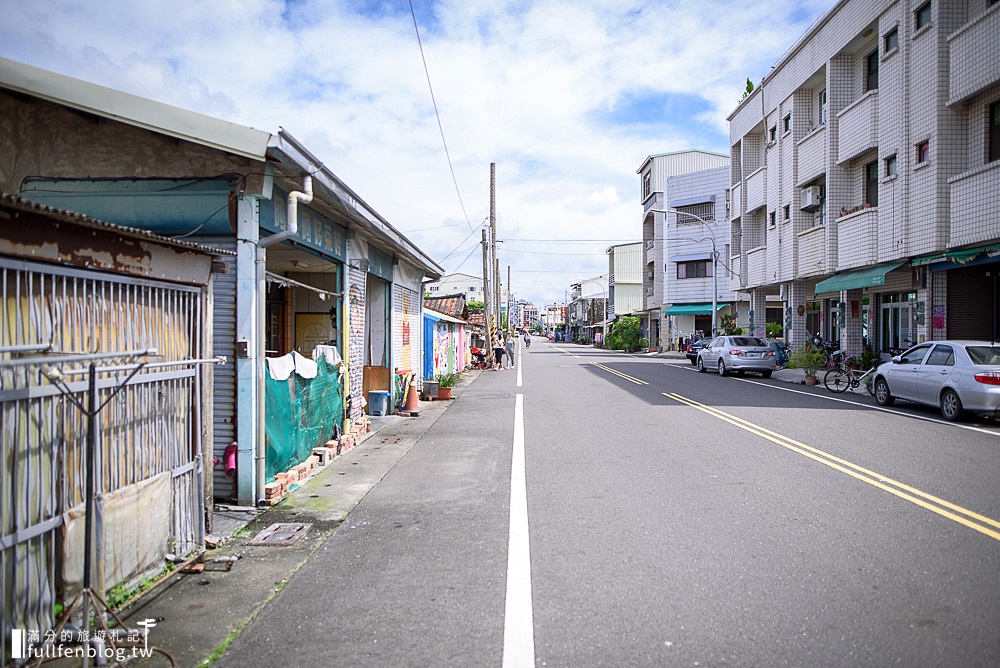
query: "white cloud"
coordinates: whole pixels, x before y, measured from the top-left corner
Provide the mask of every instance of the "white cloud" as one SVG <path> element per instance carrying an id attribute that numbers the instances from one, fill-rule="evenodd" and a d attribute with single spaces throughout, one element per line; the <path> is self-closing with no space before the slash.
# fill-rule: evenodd
<path id="1" fill-rule="evenodd" d="M 757 83 L 811 21 L 832 5 L 832 0 L 770 0 L 709 3 L 695 1 L 561 0 L 440 0 L 433 4 L 415 3 L 427 63 L 466 214 L 475 222 L 489 215 L 489 162 L 496 162 L 498 226 L 500 238 L 548 240 L 505 243 L 500 252 L 502 265 L 512 265 L 517 294 L 539 302 L 560 299 L 572 279 L 605 273 L 607 240 L 638 240 L 642 234 L 636 169 L 648 154 L 690 148 L 726 152 L 729 140 L 725 119 L 740 98 L 747 76 Z M 462 225 L 463 214 L 444 152 L 407 3 L 269 0 L 173 1 L 1 0 L 0 55 L 9 58 L 265 130 L 288 129 L 366 201 L 401 230 L 423 230 L 409 236 L 435 259 L 459 248 L 443 265 L 451 271 L 467 256 L 463 270 L 476 274 L 479 234 Z M 646 108 L 630 110 L 641 118 L 623 119 L 628 101 L 642 95 L 681 101 L 669 117 Z"/>

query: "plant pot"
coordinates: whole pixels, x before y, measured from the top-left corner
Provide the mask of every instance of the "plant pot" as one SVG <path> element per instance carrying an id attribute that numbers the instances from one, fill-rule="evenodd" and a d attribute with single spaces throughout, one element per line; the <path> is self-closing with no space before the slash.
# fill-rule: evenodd
<path id="1" fill-rule="evenodd" d="M 437 391 L 437 398 L 446 400 L 452 398 L 452 387 L 439 387 Z"/>
<path id="2" fill-rule="evenodd" d="M 809 375 L 805 376 L 805 384 L 808 385 L 816 385 L 818 382 L 817 377 L 814 375 Z"/>

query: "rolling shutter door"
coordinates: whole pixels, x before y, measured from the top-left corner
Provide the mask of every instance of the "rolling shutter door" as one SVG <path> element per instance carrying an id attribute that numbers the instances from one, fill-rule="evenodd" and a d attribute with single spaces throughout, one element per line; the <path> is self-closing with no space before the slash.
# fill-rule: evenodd
<path id="1" fill-rule="evenodd" d="M 947 285 L 947 337 L 951 339 L 993 340 L 1000 332 L 998 318 L 1000 286 L 997 277 L 1000 264 L 994 263 L 958 269 L 948 270 Z"/>

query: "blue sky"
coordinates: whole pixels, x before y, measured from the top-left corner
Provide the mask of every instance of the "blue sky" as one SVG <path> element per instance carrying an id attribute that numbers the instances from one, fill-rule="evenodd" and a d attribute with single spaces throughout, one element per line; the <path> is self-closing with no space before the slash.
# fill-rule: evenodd
<path id="1" fill-rule="evenodd" d="M 413 0 L 422 46 L 462 200 L 456 190 L 444 151 L 407 0 L 218 0 L 127 0 L 0 0 L 0 56 L 268 131 L 287 128 L 368 203 L 448 270 L 479 274 L 474 248 L 480 239 L 464 222 L 466 215 L 477 226 L 489 213 L 489 163 L 497 163 L 497 217 L 502 271 L 512 267 L 514 293 L 539 304 L 562 299 L 566 287 L 576 279 L 604 274 L 608 242 L 641 239 L 638 167 L 647 155 L 687 149 L 728 152 L 727 116 L 736 106 L 748 77 L 757 82 L 812 23 L 833 6 L 833 0 L 767 0 L 730 2 L 605 0 Z"/>

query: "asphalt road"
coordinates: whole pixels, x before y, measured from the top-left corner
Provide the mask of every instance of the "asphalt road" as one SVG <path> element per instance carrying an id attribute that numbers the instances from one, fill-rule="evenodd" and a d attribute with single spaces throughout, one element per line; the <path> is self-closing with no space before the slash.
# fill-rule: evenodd
<path id="1" fill-rule="evenodd" d="M 779 381 L 698 374 L 688 362 L 627 356 L 538 340 L 522 354 L 520 372 L 485 372 L 469 386 L 420 442 L 409 451 L 231 647 L 218 665 L 387 666 L 991 666 L 1000 663 L 1000 433 L 995 423 L 945 424 L 923 408 L 878 409 L 865 397 L 843 398 Z M 528 539 L 520 541 L 517 462 L 522 432 Z"/>

